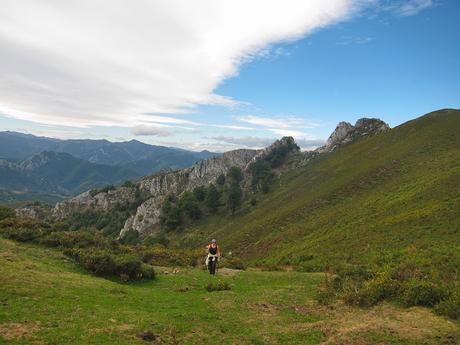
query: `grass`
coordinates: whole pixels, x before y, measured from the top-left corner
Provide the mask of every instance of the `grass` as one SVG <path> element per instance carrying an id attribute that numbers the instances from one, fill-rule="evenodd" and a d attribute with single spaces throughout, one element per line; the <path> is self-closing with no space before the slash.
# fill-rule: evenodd
<path id="1" fill-rule="evenodd" d="M 158 268 L 159 275 L 155 280 L 132 284 L 123 284 L 118 281 L 91 276 L 70 261 L 57 250 L 0 239 L 0 344 L 141 344 L 147 342 L 138 336 L 153 333 L 155 344 L 194 344 L 211 343 L 232 344 L 314 344 L 324 343 L 365 344 L 440 344 L 459 341 L 460 324 L 436 315 L 424 308 L 403 309 L 386 303 L 367 309 L 360 309 L 337 304 L 330 306 L 319 306 L 314 301 L 316 286 L 324 279 L 323 274 L 291 272 L 236 271 L 222 270 L 217 277 L 210 277 L 205 270 L 186 268 Z M 208 292 L 205 288 L 208 284 L 216 282 L 230 286 L 231 290 Z"/>

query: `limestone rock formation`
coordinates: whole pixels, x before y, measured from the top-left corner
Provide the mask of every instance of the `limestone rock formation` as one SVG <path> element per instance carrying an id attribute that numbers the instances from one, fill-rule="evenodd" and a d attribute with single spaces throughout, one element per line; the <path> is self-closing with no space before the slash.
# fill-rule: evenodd
<path id="1" fill-rule="evenodd" d="M 371 118 L 360 118 L 354 126 L 347 122 L 340 122 L 334 131 L 327 140 L 326 145 L 318 149 L 319 152 L 330 152 L 334 150 L 338 147 L 342 145 L 352 141 L 359 137 L 363 136 L 376 134 L 390 129 L 389 125 L 383 121 L 379 119 Z"/>

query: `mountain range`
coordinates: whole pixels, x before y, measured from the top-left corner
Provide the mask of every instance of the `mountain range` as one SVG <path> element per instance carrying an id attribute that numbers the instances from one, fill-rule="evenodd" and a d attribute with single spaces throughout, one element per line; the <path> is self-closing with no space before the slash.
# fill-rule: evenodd
<path id="1" fill-rule="evenodd" d="M 207 151 L 197 152 L 169 147 L 150 145 L 134 140 L 126 142 L 112 142 L 105 140 L 63 140 L 37 136 L 15 132 L 6 131 L 0 133 L 0 201 L 13 201 L 32 198 L 48 201 L 54 201 L 71 196 L 89 189 L 109 184 L 118 184 L 126 180 L 135 179 L 158 171 L 180 169 L 191 165 L 200 160 L 217 155 Z"/>

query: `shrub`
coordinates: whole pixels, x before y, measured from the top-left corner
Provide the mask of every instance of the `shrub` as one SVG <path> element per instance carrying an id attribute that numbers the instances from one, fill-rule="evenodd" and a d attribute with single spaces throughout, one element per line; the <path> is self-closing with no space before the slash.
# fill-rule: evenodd
<path id="1" fill-rule="evenodd" d="M 210 283 L 206 285 L 205 289 L 209 292 L 220 291 L 231 290 L 231 288 L 228 282 L 216 282 L 214 283 Z"/>
<path id="2" fill-rule="evenodd" d="M 142 264 L 141 272 L 142 278 L 151 280 L 155 278 L 155 271 L 153 267 L 148 265 Z"/>
<path id="3" fill-rule="evenodd" d="M 116 273 L 116 268 L 115 263 L 111 254 L 104 250 L 88 250 L 90 251 L 77 252 L 79 251 L 74 252 L 74 257 L 84 268 L 93 273 L 100 275 L 112 275 Z"/>
<path id="4" fill-rule="evenodd" d="M 363 306 L 372 306 L 386 299 L 391 299 L 397 296 L 400 292 L 400 283 L 396 280 L 392 279 L 387 273 L 379 273 L 374 279 L 366 281 L 361 286 L 357 286 L 346 288 L 345 289 L 344 299 L 347 304 Z"/>
<path id="5" fill-rule="evenodd" d="M 132 230 L 128 230 L 120 240 L 120 243 L 125 244 L 136 244 L 140 242 L 139 238 L 139 234 L 138 231 L 134 230 L 130 229 Z"/>
<path id="6" fill-rule="evenodd" d="M 144 244 L 149 245 L 160 245 L 166 247 L 169 245 L 169 241 L 165 234 L 163 233 L 161 233 L 154 236 L 149 236 L 145 239 Z"/>
<path id="7" fill-rule="evenodd" d="M 129 180 L 125 181 L 122 185 L 122 187 L 130 188 L 134 188 L 135 186 L 135 185 L 132 181 Z"/>
<path id="8" fill-rule="evenodd" d="M 333 303 L 335 301 L 336 297 L 335 291 L 331 288 L 326 286 L 318 289 L 315 295 L 315 299 L 319 305 L 329 305 Z"/>
<path id="9" fill-rule="evenodd" d="M 410 280 L 403 284 L 402 288 L 403 290 L 400 297 L 401 302 L 408 306 L 423 306 L 432 307 L 437 304 L 442 300 L 447 298 L 447 292 L 437 285 L 428 281 Z"/>
<path id="10" fill-rule="evenodd" d="M 5 205 L 0 205 L 0 221 L 5 219 L 8 218 L 13 218 L 16 216 L 15 211 L 11 208 Z"/>
<path id="11" fill-rule="evenodd" d="M 228 206 L 232 212 L 232 215 L 234 215 L 235 211 L 241 204 L 243 194 L 240 186 L 236 183 L 232 183 L 230 186 L 227 197 L 227 202 Z"/>
<path id="12" fill-rule="evenodd" d="M 453 293 L 449 296 L 449 297 L 442 300 L 437 304 L 435 306 L 435 312 L 441 315 L 444 315 L 449 317 L 453 319 L 460 319 L 460 293 L 457 288 L 457 290 Z"/>
<path id="13" fill-rule="evenodd" d="M 16 241 L 21 242 L 37 242 L 38 240 L 42 235 L 42 230 L 40 229 L 36 229 L 24 227 L 22 227 L 16 228 L 12 227 L 10 228 L 6 228 L 1 230 L 1 234 L 6 238 Z"/>
<path id="14" fill-rule="evenodd" d="M 113 256 L 114 266 L 114 273 L 119 276 L 125 281 L 138 279 L 142 277 L 142 262 L 137 258 L 131 255 L 123 254 L 119 255 Z"/>
<path id="15" fill-rule="evenodd" d="M 241 168 L 237 167 L 238 166 L 234 166 L 230 168 L 227 175 L 228 179 L 235 183 L 239 183 L 238 184 L 243 180 L 243 174 Z"/>
<path id="16" fill-rule="evenodd" d="M 206 196 L 206 192 L 207 192 L 205 187 L 203 186 L 199 186 L 201 187 L 197 187 L 193 190 L 193 194 L 196 200 L 200 202 L 202 202 L 204 201 Z"/>
<path id="17" fill-rule="evenodd" d="M 99 233 L 93 230 L 83 230 L 79 231 L 60 231 L 52 232 L 46 235 L 40 239 L 39 243 L 49 247 L 56 247 L 69 248 L 74 247 L 78 248 L 99 247 L 104 247 L 109 245 L 109 241 L 105 238 Z"/>
<path id="18" fill-rule="evenodd" d="M 205 202 L 206 207 L 211 211 L 216 211 L 219 206 L 220 194 L 216 187 L 215 188 L 214 184 L 210 184 L 206 191 Z"/>
<path id="19" fill-rule="evenodd" d="M 221 266 L 221 267 L 225 267 L 234 269 L 245 270 L 246 268 L 244 261 L 237 257 L 231 256 L 229 257 L 225 257 Z"/>
<path id="20" fill-rule="evenodd" d="M 226 180 L 225 176 L 226 175 L 222 174 L 218 176 L 216 180 L 216 182 L 219 186 L 223 186 L 225 184 Z"/>

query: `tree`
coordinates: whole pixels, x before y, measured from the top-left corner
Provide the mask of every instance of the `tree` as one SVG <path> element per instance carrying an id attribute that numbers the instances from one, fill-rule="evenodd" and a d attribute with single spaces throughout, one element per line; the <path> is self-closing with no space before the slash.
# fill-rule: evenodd
<path id="1" fill-rule="evenodd" d="M 180 208 L 175 204 L 177 198 L 173 195 L 168 195 L 162 207 L 161 212 L 160 218 L 161 224 L 165 226 L 169 230 L 173 230 L 180 226 L 182 222 L 182 217 Z"/>
<path id="2" fill-rule="evenodd" d="M 187 192 L 183 194 L 179 203 L 180 208 L 186 213 L 188 217 L 194 220 L 196 220 L 200 218 L 202 214 L 201 210 L 195 197 L 193 193 Z"/>
<path id="3" fill-rule="evenodd" d="M 206 188 L 203 186 L 199 186 L 201 187 L 196 187 L 193 191 L 194 197 L 195 197 L 197 201 L 201 202 L 205 200 L 206 194 Z"/>
<path id="4" fill-rule="evenodd" d="M 225 183 L 226 179 L 224 174 L 220 174 L 216 180 L 216 182 L 219 186 L 223 186 Z"/>
<path id="5" fill-rule="evenodd" d="M 243 175 L 242 170 L 238 167 L 234 166 L 230 168 L 227 177 L 233 182 L 235 182 L 239 184 L 243 179 Z"/>
<path id="6" fill-rule="evenodd" d="M 214 184 L 210 184 L 206 192 L 205 203 L 206 207 L 211 211 L 216 211 L 219 205 L 220 195 L 219 191 L 217 189 Z"/>
<path id="7" fill-rule="evenodd" d="M 227 204 L 230 209 L 231 209 L 232 213 L 233 216 L 235 212 L 235 211 L 241 204 L 243 194 L 241 188 L 238 183 L 232 183 L 229 188 L 227 196 Z"/>

